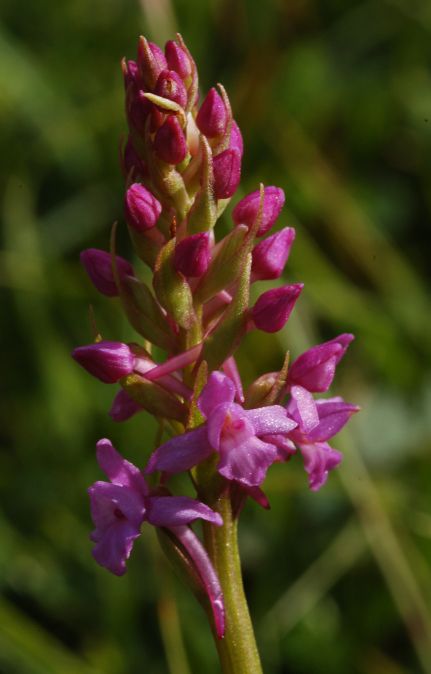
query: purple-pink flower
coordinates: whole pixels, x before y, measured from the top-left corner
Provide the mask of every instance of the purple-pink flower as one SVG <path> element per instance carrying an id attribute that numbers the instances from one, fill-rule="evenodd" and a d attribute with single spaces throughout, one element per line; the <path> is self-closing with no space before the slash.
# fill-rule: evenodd
<path id="1" fill-rule="evenodd" d="M 170 473 L 177 473 L 189 469 L 209 457 L 215 452 L 219 454 L 218 472 L 228 480 L 250 488 L 259 486 L 264 481 L 268 468 L 277 459 L 277 448 L 275 444 L 262 440 L 262 436 L 287 434 L 297 426 L 297 422 L 290 419 L 282 406 L 276 405 L 248 410 L 234 402 L 236 391 L 235 385 L 230 378 L 217 371 L 212 373 L 198 400 L 199 409 L 206 419 L 205 424 L 182 435 L 173 438 L 162 445 L 151 456 L 145 472 L 150 473 L 158 470 Z"/>
<path id="2" fill-rule="evenodd" d="M 95 544 L 93 555 L 98 563 L 117 575 L 123 575 L 126 570 L 126 561 L 129 557 L 135 540 L 140 534 L 141 525 L 145 521 L 157 527 L 179 527 L 190 523 L 199 518 L 219 526 L 223 523 L 220 516 L 204 504 L 185 496 L 167 496 L 151 495 L 142 473 L 136 466 L 123 458 L 115 449 L 109 440 L 103 439 L 97 443 L 97 458 L 99 465 L 111 482 L 98 481 L 89 488 L 92 518 L 95 526 L 90 538 Z"/>
<path id="3" fill-rule="evenodd" d="M 295 445 L 300 449 L 304 463 L 304 467 L 309 477 L 309 485 L 311 490 L 315 491 L 321 488 L 327 480 L 329 471 L 338 466 L 342 459 L 341 453 L 331 447 L 327 442 L 342 429 L 352 415 L 359 411 L 359 407 L 345 402 L 341 397 L 329 398 L 315 401 L 317 412 L 317 421 L 311 429 L 305 428 L 296 400 L 292 398 L 287 408 L 289 416 L 297 422 L 297 426 L 289 434 L 290 446 L 279 444 L 279 454 L 281 459 L 286 458 L 295 450 Z"/>

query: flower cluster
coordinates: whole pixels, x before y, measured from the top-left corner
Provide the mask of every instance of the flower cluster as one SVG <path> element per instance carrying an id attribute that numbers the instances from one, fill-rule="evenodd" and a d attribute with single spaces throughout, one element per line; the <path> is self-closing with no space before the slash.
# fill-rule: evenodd
<path id="1" fill-rule="evenodd" d="M 277 186 L 261 187 L 239 201 L 232 210 L 232 227 L 226 236 L 218 239 L 213 228 L 240 184 L 243 141 L 224 87 L 211 88 L 200 103 L 197 68 L 180 35 L 162 49 L 140 37 L 136 60 L 123 61 L 128 137 L 121 149 L 121 162 L 126 183 L 124 205 L 125 217 L 137 258 L 152 271 L 152 288 L 141 280 L 139 270 L 117 254 L 113 235 L 109 252 L 90 248 L 81 253 L 81 261 L 94 287 L 105 296 L 117 297 L 139 341 L 130 344 L 98 338 L 95 343 L 74 349 L 73 356 L 80 365 L 104 383 L 120 384 L 109 412 L 114 421 L 124 421 L 144 409 L 157 418 L 171 437 L 153 451 L 142 471 L 121 457 L 106 439 L 97 444 L 98 463 L 111 482 L 96 482 L 89 490 L 95 530 L 92 535 L 95 560 L 120 576 L 144 521 L 171 533 L 193 566 L 212 607 L 217 632 L 221 637 L 224 627 L 221 590 L 205 549 L 188 525 L 198 518 L 218 527 L 223 524 L 221 516 L 206 504 L 205 485 L 199 482 L 199 467 L 206 466 L 220 492 L 250 496 L 265 506 L 268 502 L 261 488 L 270 466 L 300 452 L 312 491 L 320 488 L 342 456 L 327 443 L 359 408 L 338 398 L 314 399 L 314 394 L 329 391 L 337 366 L 354 336 L 345 333 L 302 354 L 288 367 L 288 358 L 280 371 L 264 374 L 244 391 L 233 354 L 249 330 L 278 331 L 286 324 L 304 286 L 299 282 L 265 290 L 250 307 L 250 285 L 255 282 L 280 279 L 295 239 L 295 231 L 288 226 L 271 233 L 285 202 L 283 190 Z M 167 488 L 170 474 L 189 471 L 201 500 L 172 495 Z M 160 363 L 154 359 L 153 346 L 167 353 Z M 157 474 L 148 484 L 144 475 Z"/>

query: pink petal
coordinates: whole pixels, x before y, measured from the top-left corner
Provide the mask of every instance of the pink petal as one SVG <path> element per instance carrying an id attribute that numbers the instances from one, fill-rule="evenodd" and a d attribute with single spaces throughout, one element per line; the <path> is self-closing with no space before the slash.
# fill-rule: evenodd
<path id="1" fill-rule="evenodd" d="M 151 456 L 144 473 L 151 473 L 157 471 L 164 471 L 170 473 L 176 473 L 188 470 L 207 458 L 213 453 L 213 449 L 209 444 L 207 436 L 207 430 L 205 426 L 203 426 L 178 436 L 172 438 L 155 450 Z"/>
<path id="2" fill-rule="evenodd" d="M 96 448 L 96 454 L 99 465 L 114 485 L 119 485 L 129 487 L 135 490 L 139 493 L 145 495 L 148 490 L 142 472 L 133 464 L 123 458 L 117 451 L 109 440 L 105 438 L 98 441 Z"/>
<path id="3" fill-rule="evenodd" d="M 208 381 L 201 394 L 198 401 L 198 406 L 203 415 L 207 418 L 217 406 L 223 403 L 232 403 L 235 397 L 235 386 L 231 378 L 219 371 L 215 371 L 209 376 Z"/>
<path id="4" fill-rule="evenodd" d="M 249 410 L 245 410 L 246 417 L 252 422 L 257 436 L 271 434 L 288 433 L 297 427 L 297 422 L 287 416 L 286 410 L 281 405 L 275 405 Z"/>
<path id="5" fill-rule="evenodd" d="M 313 428 L 317 426 L 319 422 L 319 418 L 315 402 L 310 392 L 301 386 L 291 386 L 291 396 L 296 404 L 300 422 L 300 429 L 305 433 L 309 433 Z"/>
<path id="6" fill-rule="evenodd" d="M 223 524 L 221 516 L 204 504 L 191 498 L 184 496 L 152 496 L 147 499 L 147 509 L 146 518 L 148 522 L 155 526 L 164 527 L 178 526 L 188 524 L 197 519 L 202 519 L 210 522 L 218 526 Z"/>
<path id="7" fill-rule="evenodd" d="M 312 491 L 317 491 L 325 484 L 330 470 L 336 467 L 342 461 L 342 454 L 332 448 L 326 443 L 316 443 L 312 444 L 303 444 L 299 446 L 303 457 L 305 469 L 309 476 L 309 486 Z"/>
<path id="8" fill-rule="evenodd" d="M 247 487 L 257 487 L 264 481 L 268 468 L 274 461 L 276 457 L 276 448 L 271 444 L 266 443 L 260 440 L 256 437 L 252 436 L 243 443 L 228 451 L 224 451 L 221 447 L 221 457 L 217 469 L 226 479 L 235 481 Z"/>

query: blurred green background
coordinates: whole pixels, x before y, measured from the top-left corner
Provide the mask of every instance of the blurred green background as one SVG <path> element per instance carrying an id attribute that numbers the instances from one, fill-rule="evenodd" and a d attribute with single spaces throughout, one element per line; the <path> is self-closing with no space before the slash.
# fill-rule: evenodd
<path id="1" fill-rule="evenodd" d="M 189 674 L 218 672 L 216 653 L 199 607 L 173 576 L 159 555 L 150 526 L 137 544 L 126 576 L 117 580 L 92 562 L 86 486 L 101 476 L 94 457 L 95 440 L 107 435 L 130 458 L 142 466 L 153 442 L 155 428 L 146 413 L 118 426 L 106 416 L 114 391 L 89 377 L 68 356 L 72 348 L 91 339 L 87 306 L 92 302 L 100 330 L 109 339 L 133 339 L 115 303 L 98 296 L 79 266 L 78 251 L 91 246 L 107 248 L 111 222 L 122 217 L 122 180 L 118 166 L 118 141 L 125 129 L 120 57 L 133 57 L 140 32 L 162 43 L 180 29 L 199 66 L 202 92 L 219 80 L 226 86 L 246 143 L 240 196 L 263 182 L 283 186 L 288 199 L 279 226 L 296 226 L 297 237 L 286 272 L 286 279 L 305 282 L 305 290 L 288 326 L 277 336 L 249 335 L 238 358 L 245 381 L 280 366 L 286 348 L 295 356 L 310 345 L 348 330 L 358 336 L 339 369 L 334 390 L 364 408 L 333 444 L 345 453 L 345 462 L 319 494 L 309 493 L 300 461 L 272 468 L 266 485 L 273 509 L 268 514 L 249 502 L 242 519 L 241 542 L 246 586 L 266 674 L 398 674 L 431 672 L 431 485 L 430 268 L 427 244 L 431 204 L 431 5 L 428 0 L 210 0 L 29 0 L 2 0 L 0 32 L 0 141 L 2 237 L 0 259 L 2 326 L 2 383 L 0 477 L 0 674 Z M 120 250 L 128 253 L 125 235 Z"/>

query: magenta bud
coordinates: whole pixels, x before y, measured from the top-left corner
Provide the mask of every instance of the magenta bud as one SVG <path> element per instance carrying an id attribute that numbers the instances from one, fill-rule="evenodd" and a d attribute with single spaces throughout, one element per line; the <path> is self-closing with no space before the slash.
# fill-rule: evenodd
<path id="1" fill-rule="evenodd" d="M 163 52 L 157 44 L 146 41 L 145 38 L 140 38 L 138 45 L 138 51 L 137 62 L 145 85 L 151 89 L 155 86 L 158 77 L 161 71 L 167 69 L 167 63 Z"/>
<path id="2" fill-rule="evenodd" d="M 113 401 L 109 414 L 113 421 L 118 422 L 126 421 L 137 413 L 142 410 L 142 407 L 129 396 L 123 388 L 116 395 Z"/>
<path id="3" fill-rule="evenodd" d="M 167 163 L 176 165 L 182 162 L 186 156 L 187 152 L 187 146 L 186 139 L 180 124 L 175 116 L 169 115 L 164 123 L 157 131 L 154 141 L 154 150 L 159 158 Z"/>
<path id="4" fill-rule="evenodd" d="M 129 137 L 122 153 L 121 160 L 123 171 L 126 177 L 146 176 L 148 174 L 148 170 L 144 162 L 137 153 L 134 147 L 130 137 Z"/>
<path id="5" fill-rule="evenodd" d="M 123 74 L 126 91 L 131 84 L 135 85 L 138 83 L 139 77 L 138 66 L 135 60 L 131 60 L 123 61 Z"/>
<path id="6" fill-rule="evenodd" d="M 233 120 L 232 123 L 230 140 L 229 149 L 237 150 L 242 158 L 243 152 L 243 140 L 241 132 L 239 127 L 235 120 Z"/>
<path id="7" fill-rule="evenodd" d="M 222 135 L 225 131 L 228 118 L 226 107 L 221 97 L 218 93 L 215 88 L 211 88 L 203 102 L 196 117 L 196 123 L 199 129 L 206 137 L 210 138 Z"/>
<path id="8" fill-rule="evenodd" d="M 257 236 L 262 236 L 273 226 L 285 202 L 285 196 L 282 189 L 274 186 L 269 186 L 264 189 L 264 201 L 262 222 L 257 232 Z M 260 189 L 246 196 L 237 204 L 233 210 L 232 215 L 235 224 L 244 224 L 251 228 L 255 222 L 259 212 L 260 200 Z"/>
<path id="9" fill-rule="evenodd" d="M 175 248 L 174 261 L 174 266 L 177 271 L 182 273 L 185 277 L 200 277 L 207 271 L 210 260 L 209 233 L 205 232 L 192 235 L 180 241 Z"/>
<path id="10" fill-rule="evenodd" d="M 334 378 L 337 365 L 345 353 L 354 336 L 348 333 L 344 333 L 331 340 L 313 347 L 302 354 L 293 362 L 289 370 L 288 380 L 290 384 L 299 385 L 311 392 L 324 392 L 328 390 Z"/>
<path id="11" fill-rule="evenodd" d="M 134 183 L 128 188 L 125 198 L 125 213 L 128 224 L 135 229 L 142 232 L 155 226 L 161 212 L 162 207 L 158 200 L 153 196 L 151 192 L 142 185 L 138 183 Z"/>
<path id="12" fill-rule="evenodd" d="M 183 108 L 185 108 L 187 103 L 187 92 L 180 76 L 174 70 L 163 70 L 159 75 L 154 92 L 157 95 L 175 102 Z"/>
<path id="13" fill-rule="evenodd" d="M 213 158 L 214 188 L 214 195 L 216 199 L 223 199 L 230 198 L 235 192 L 239 184 L 241 175 L 241 157 L 237 150 L 227 149 Z"/>
<path id="14" fill-rule="evenodd" d="M 279 288 L 268 290 L 261 295 L 252 309 L 252 317 L 257 328 L 270 333 L 276 332 L 283 328 L 287 321 L 303 288 L 303 283 L 286 285 Z"/>
<path id="15" fill-rule="evenodd" d="M 114 277 L 112 269 L 112 261 L 111 254 L 102 250 L 92 248 L 81 251 L 80 260 L 91 281 L 99 292 L 109 297 L 117 296 L 119 293 Z M 134 271 L 132 265 L 126 260 L 120 256 L 116 256 L 116 262 L 117 268 L 120 278 L 127 275 L 134 276 Z"/>
<path id="16" fill-rule="evenodd" d="M 182 79 L 185 79 L 191 75 L 192 71 L 192 65 L 189 57 L 183 49 L 174 41 L 168 41 L 165 46 L 165 55 L 168 66 L 170 70 L 173 70 L 178 73 Z"/>
<path id="17" fill-rule="evenodd" d="M 252 252 L 252 280 L 269 280 L 279 278 L 282 273 L 290 253 L 291 248 L 295 237 L 295 229 L 287 227 L 272 235 L 255 246 Z"/>
<path id="18" fill-rule="evenodd" d="M 133 371 L 135 358 L 129 347 L 125 343 L 106 341 L 102 341 L 97 343 L 77 348 L 72 352 L 72 357 L 85 369 L 91 374 L 105 383 L 114 383 L 123 377 L 128 375 Z"/>

